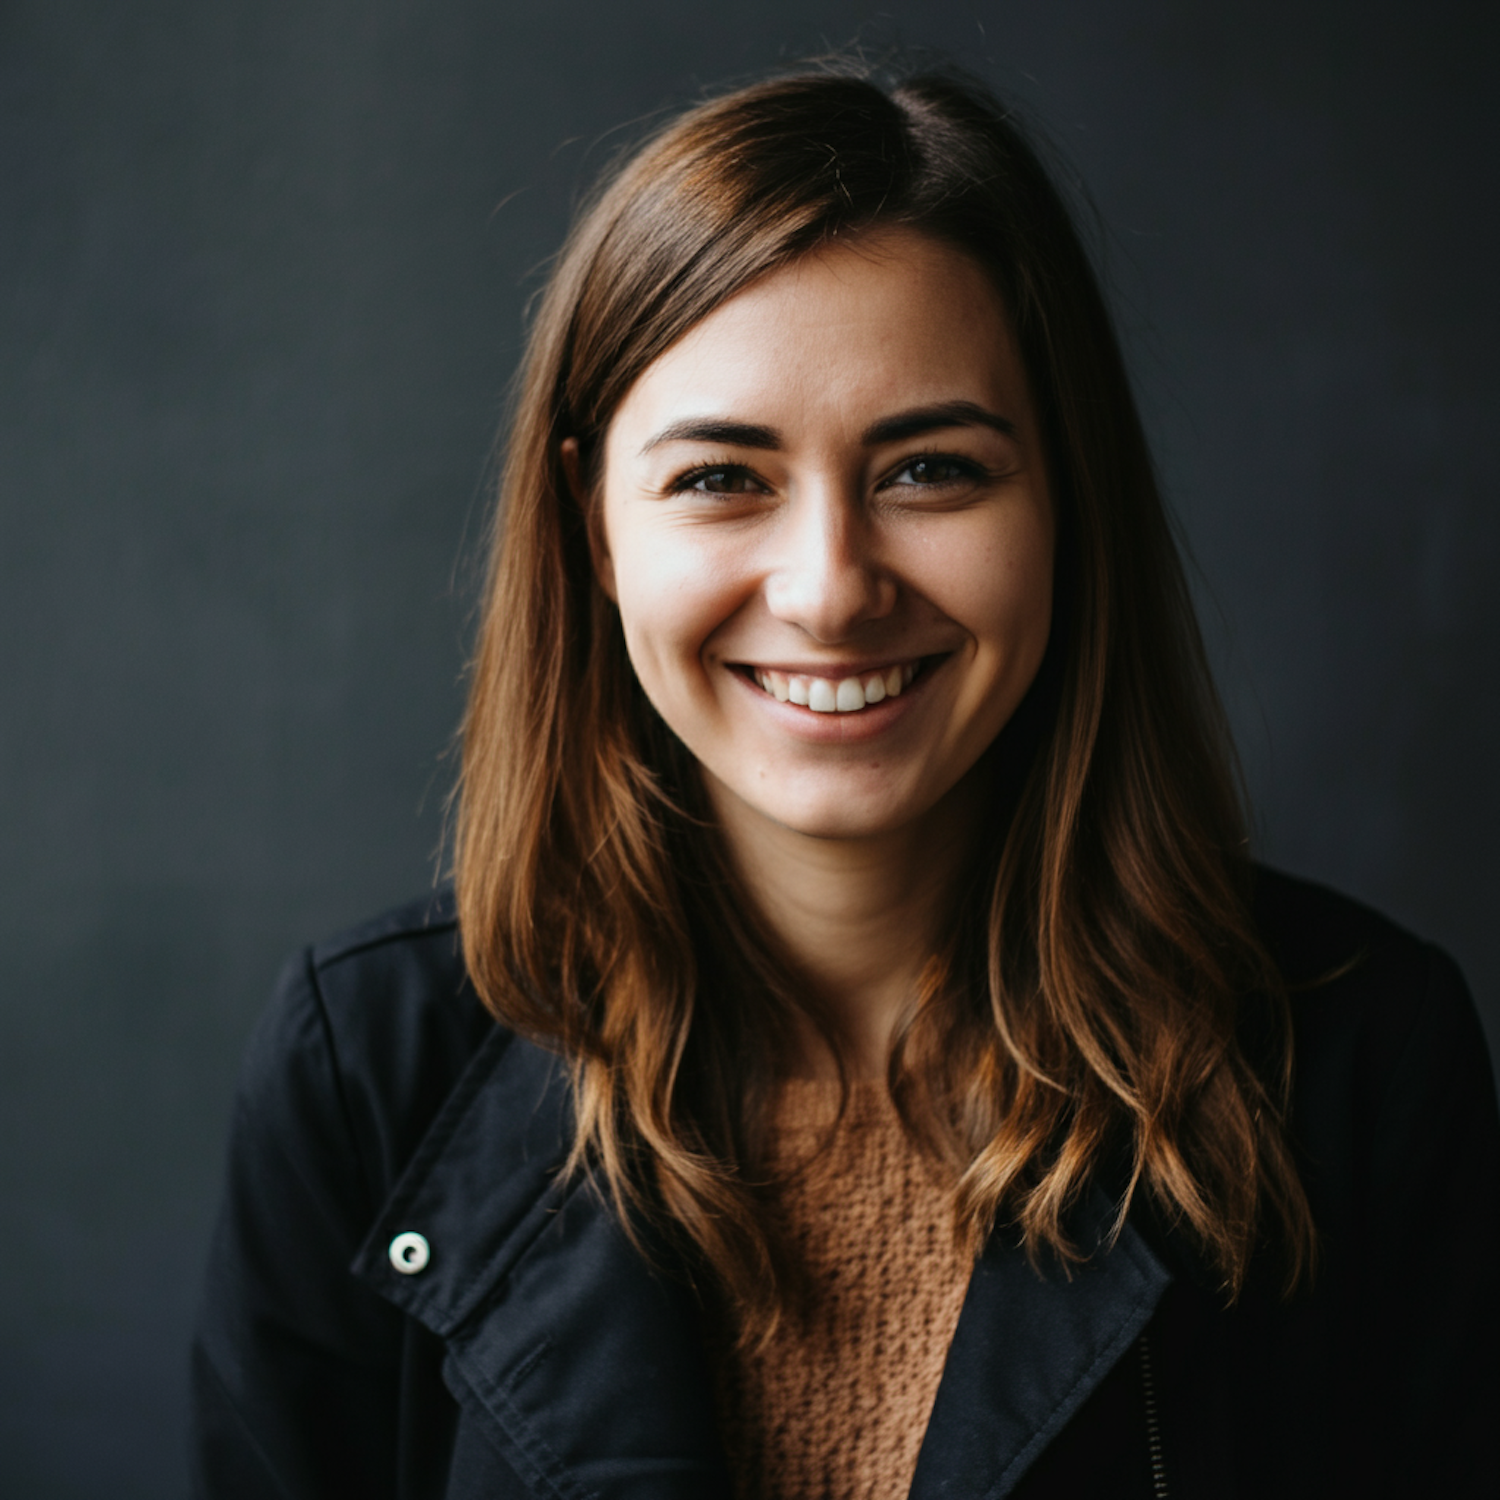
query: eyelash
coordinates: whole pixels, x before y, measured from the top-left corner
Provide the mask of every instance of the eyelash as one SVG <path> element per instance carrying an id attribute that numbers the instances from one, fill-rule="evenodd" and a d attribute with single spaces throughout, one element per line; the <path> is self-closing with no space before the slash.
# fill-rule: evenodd
<path id="1" fill-rule="evenodd" d="M 935 450 L 909 455 L 882 485 L 893 484 L 901 475 L 920 464 L 950 465 L 960 472 L 953 478 L 922 484 L 913 482 L 912 487 L 928 489 L 940 489 L 949 484 L 986 478 L 990 470 L 975 460 L 955 453 Z"/>
<path id="2" fill-rule="evenodd" d="M 757 485 L 762 483 L 745 464 L 729 460 L 695 465 L 674 478 L 667 487 L 667 492 L 673 494 L 691 492 L 698 482 L 713 475 L 720 474 L 730 477 L 741 477 L 751 480 Z M 733 494 L 733 491 L 718 492 L 706 491 L 710 494 L 719 493 Z"/>
<path id="3" fill-rule="evenodd" d="M 954 453 L 934 450 L 910 455 L 881 484 L 882 488 L 893 483 L 901 475 L 920 464 L 951 465 L 960 472 L 954 478 L 926 483 L 910 482 L 913 488 L 940 489 L 949 484 L 987 477 L 989 470 L 974 460 Z M 699 482 L 713 475 L 745 479 L 757 485 L 763 484 L 746 464 L 730 460 L 696 465 L 680 474 L 667 485 L 667 492 L 675 494 L 691 492 Z M 728 490 L 711 493 L 735 494 L 739 492 Z"/>

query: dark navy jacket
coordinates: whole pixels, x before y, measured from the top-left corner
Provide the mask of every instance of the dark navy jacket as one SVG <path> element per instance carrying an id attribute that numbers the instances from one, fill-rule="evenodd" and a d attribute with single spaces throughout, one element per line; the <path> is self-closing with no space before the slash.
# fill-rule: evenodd
<path id="1" fill-rule="evenodd" d="M 592 1190 L 556 1180 L 568 1133 L 568 1093 L 555 1059 L 490 1020 L 465 980 L 449 901 L 439 896 L 310 951 L 290 969 L 249 1050 L 233 1125 L 227 1191 L 207 1276 L 193 1363 L 196 1493 L 225 1500 L 398 1497 L 402 1500 L 708 1500 L 728 1493 L 695 1301 L 664 1248 L 648 1266 Z M 1176 1497 L 1500 1495 L 1500 1126 L 1484 1040 L 1460 975 L 1446 956 L 1332 893 L 1263 872 L 1257 917 L 1295 990 L 1297 1076 L 1292 1127 L 1322 1239 L 1316 1284 L 1289 1304 L 1255 1281 L 1232 1311 L 1144 1214 L 1073 1276 L 1037 1271 L 1000 1235 L 974 1271 L 910 1491 L 919 1500 Z M 397 1270 L 389 1246 L 405 1232 L 423 1235 L 431 1256 L 419 1272 Z M 1083 1207 L 1082 1233 L 1107 1220 L 1103 1193 Z M 1147 1379 L 1160 1467 L 1152 1471 Z"/>

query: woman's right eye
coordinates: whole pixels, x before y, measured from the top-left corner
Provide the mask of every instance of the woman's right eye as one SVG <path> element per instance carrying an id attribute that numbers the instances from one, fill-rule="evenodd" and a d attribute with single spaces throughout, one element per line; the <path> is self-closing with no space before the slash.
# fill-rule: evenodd
<path id="1" fill-rule="evenodd" d="M 713 465 L 690 470 L 677 478 L 670 487 L 673 493 L 692 492 L 729 495 L 764 492 L 764 487 L 747 468 L 739 465 Z"/>

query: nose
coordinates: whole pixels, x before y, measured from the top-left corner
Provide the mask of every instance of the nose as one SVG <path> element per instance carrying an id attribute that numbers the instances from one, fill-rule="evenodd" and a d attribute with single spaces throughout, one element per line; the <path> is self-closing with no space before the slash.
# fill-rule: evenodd
<path id="1" fill-rule="evenodd" d="M 890 614 L 896 602 L 897 586 L 894 576 L 880 562 L 874 526 L 856 499 L 829 485 L 798 497 L 789 508 L 786 524 L 779 531 L 777 557 L 766 583 L 767 605 L 774 616 L 795 625 L 819 642 L 836 643 L 847 639 L 864 622 Z"/>

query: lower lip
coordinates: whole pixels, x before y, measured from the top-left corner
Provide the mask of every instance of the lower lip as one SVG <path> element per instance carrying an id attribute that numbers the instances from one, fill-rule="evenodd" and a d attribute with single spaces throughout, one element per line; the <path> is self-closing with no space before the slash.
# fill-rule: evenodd
<path id="1" fill-rule="evenodd" d="M 784 702 L 767 692 L 742 671 L 727 669 L 744 690 L 778 726 L 804 741 L 822 744 L 864 744 L 893 728 L 924 693 L 931 678 L 941 667 L 943 661 L 929 661 L 902 693 L 856 711 L 821 713 L 788 701 Z"/>

